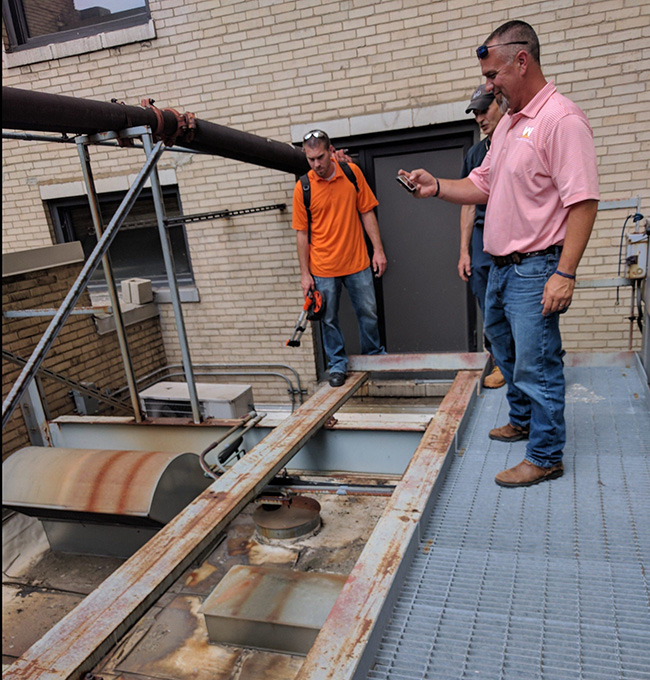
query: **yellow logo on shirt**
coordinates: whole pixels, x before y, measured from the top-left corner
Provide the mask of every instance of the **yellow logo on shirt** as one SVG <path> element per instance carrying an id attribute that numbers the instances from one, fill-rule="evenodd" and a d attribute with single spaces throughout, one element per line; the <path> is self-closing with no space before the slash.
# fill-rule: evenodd
<path id="1" fill-rule="evenodd" d="M 524 138 L 530 139 L 532 133 L 534 129 L 534 127 L 525 127 L 523 131 L 522 136 Z"/>

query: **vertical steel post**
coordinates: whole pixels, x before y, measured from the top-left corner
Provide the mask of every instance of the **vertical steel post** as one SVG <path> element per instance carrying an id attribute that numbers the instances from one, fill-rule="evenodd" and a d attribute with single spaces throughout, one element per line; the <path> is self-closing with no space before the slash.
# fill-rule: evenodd
<path id="1" fill-rule="evenodd" d="M 201 417 L 198 397 L 182 311 L 175 271 L 172 248 L 168 232 L 165 223 L 165 212 L 161 186 L 157 170 L 155 167 L 151 174 L 151 185 L 163 256 L 180 345 L 184 370 L 187 384 L 194 423 L 201 423 Z M 150 133 L 145 133 L 141 136 L 147 156 L 152 152 L 153 140 Z"/>
<path id="2" fill-rule="evenodd" d="M 123 361 L 127 384 L 136 422 L 142 422 L 142 418 L 137 390 L 137 385 L 127 339 L 126 330 L 114 278 L 110 255 L 107 251 L 102 258 L 102 264 L 112 307 L 118 341 Z M 90 210 L 98 242 L 103 234 L 103 227 L 99 202 L 90 162 L 90 156 L 88 146 L 89 141 L 87 136 L 83 135 L 76 138 L 78 152 L 81 163 L 82 173 L 87 193 Z"/>
<path id="3" fill-rule="evenodd" d="M 66 320 L 83 292 L 99 262 L 108 249 L 115 235 L 137 199 L 149 176 L 164 150 L 164 144 L 159 141 L 148 156 L 147 160 L 117 210 L 65 299 L 43 335 L 3 403 L 2 414 L 2 427 L 4 428 L 29 384 L 33 379 Z"/>
<path id="4" fill-rule="evenodd" d="M 41 396 L 40 387 L 37 380 L 33 380 L 27 387 L 26 393 L 21 398 L 21 406 L 31 445 L 44 447 L 52 446 L 47 415 L 45 409 Z"/>

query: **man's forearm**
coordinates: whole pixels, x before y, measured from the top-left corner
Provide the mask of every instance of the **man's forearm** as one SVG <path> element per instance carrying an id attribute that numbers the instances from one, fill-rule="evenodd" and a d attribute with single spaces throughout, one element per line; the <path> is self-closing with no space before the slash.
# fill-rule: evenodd
<path id="1" fill-rule="evenodd" d="M 480 204 L 486 204 L 488 200 L 488 196 L 481 191 L 476 186 L 468 177 L 458 180 L 443 179 L 437 178 L 440 188 L 437 198 L 450 202 L 458 204 L 469 204 L 473 205 Z"/>
<path id="2" fill-rule="evenodd" d="M 364 229 L 371 242 L 375 252 L 383 252 L 383 246 L 376 216 L 373 210 L 360 215 Z"/>
<path id="3" fill-rule="evenodd" d="M 565 238 L 561 257 L 557 269 L 567 274 L 574 275 L 576 271 L 590 237 L 597 213 L 598 205 L 597 200 L 588 200 L 576 204 L 570 207 Z"/>
<path id="4" fill-rule="evenodd" d="M 301 276 L 310 275 L 309 262 L 309 245 L 307 231 L 296 231 L 297 245 L 297 250 L 301 275 Z"/>
<path id="5" fill-rule="evenodd" d="M 398 171 L 405 175 L 416 185 L 417 189 L 414 195 L 419 198 L 437 197 L 450 202 L 460 204 L 487 204 L 488 196 L 481 191 L 467 176 L 459 180 L 441 179 L 432 175 L 423 169 L 418 169 L 410 172 L 402 170 Z"/>
<path id="6" fill-rule="evenodd" d="M 571 303 L 575 287 L 575 273 L 590 236 L 596 216 L 598 204 L 597 200 L 587 200 L 570 207 L 565 238 L 561 255 L 557 268 L 557 273 L 551 276 L 546 283 L 541 301 L 543 306 L 542 314 L 546 315 L 565 310 Z"/>
<path id="7" fill-rule="evenodd" d="M 364 228 L 372 244 L 373 248 L 372 266 L 374 273 L 377 277 L 381 277 L 386 270 L 387 264 L 387 260 L 382 243 L 376 216 L 373 210 L 361 214 L 361 220 Z"/>
<path id="8" fill-rule="evenodd" d="M 460 254 L 468 254 L 471 240 L 475 215 L 475 205 L 462 205 L 460 217 Z"/>

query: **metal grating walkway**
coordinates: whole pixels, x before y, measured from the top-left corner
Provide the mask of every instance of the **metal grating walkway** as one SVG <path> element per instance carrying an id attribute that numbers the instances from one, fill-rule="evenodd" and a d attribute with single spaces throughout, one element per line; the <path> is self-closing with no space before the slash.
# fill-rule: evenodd
<path id="1" fill-rule="evenodd" d="M 488 440 L 488 430 L 507 422 L 508 410 L 504 390 L 485 391 L 478 401 L 461 442 L 461 451 L 450 464 L 428 523 L 422 528 L 422 539 L 367 675 L 367 680 L 466 679 L 472 678 L 526 680 L 650 680 L 650 403 L 648 389 L 635 367 L 567 367 L 567 444 L 564 477 L 526 489 L 504 489 L 493 483 L 495 473 L 522 460 L 526 442 L 507 444 Z"/>

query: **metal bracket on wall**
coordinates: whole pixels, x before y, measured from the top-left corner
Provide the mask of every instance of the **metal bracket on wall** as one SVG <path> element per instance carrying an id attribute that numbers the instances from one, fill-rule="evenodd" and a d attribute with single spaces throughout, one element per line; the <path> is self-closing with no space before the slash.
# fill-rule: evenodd
<path id="1" fill-rule="evenodd" d="M 233 210 L 225 209 L 214 211 L 185 215 L 174 216 L 165 218 L 164 223 L 167 228 L 187 223 L 205 221 L 217 219 L 227 219 L 244 215 L 266 212 L 273 210 L 285 211 L 287 206 L 285 202 L 263 206 Z M 123 225 L 123 229 L 137 228 L 155 225 L 157 224 L 157 220 L 150 219 L 127 222 Z"/>

